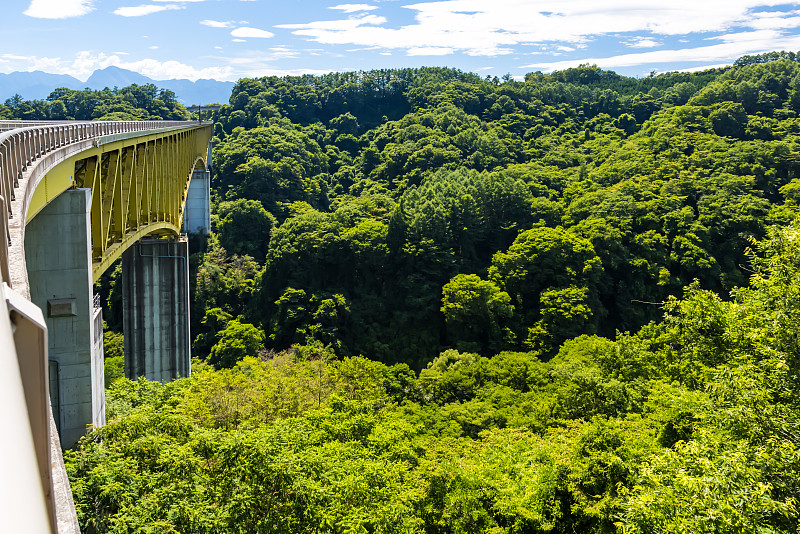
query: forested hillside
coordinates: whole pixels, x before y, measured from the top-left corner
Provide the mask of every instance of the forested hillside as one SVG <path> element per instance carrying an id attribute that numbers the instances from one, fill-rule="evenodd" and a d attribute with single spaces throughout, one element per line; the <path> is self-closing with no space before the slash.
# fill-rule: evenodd
<path id="1" fill-rule="evenodd" d="M 502 352 L 491 357 L 448 349 L 434 359 L 417 375 L 405 363 L 391 366 L 361 357 L 337 358 L 317 342 L 263 358 L 246 357 L 228 370 L 197 363 L 191 377 L 165 384 L 118 379 L 107 392 L 108 425 L 91 433 L 66 459 L 83 532 L 236 533 L 270 532 L 381 533 L 795 533 L 800 525 L 796 501 L 800 486 L 800 408 L 797 395 L 800 358 L 800 232 L 789 227 L 772 230 L 750 255 L 751 283 L 726 300 L 694 283 L 681 296 L 664 302 L 665 317 L 633 334 L 618 334 L 615 340 L 585 335 L 566 341 L 547 362 L 532 352 Z"/>
<path id="2" fill-rule="evenodd" d="M 793 224 L 800 199 L 800 68 L 793 52 L 743 57 L 729 68 L 631 79 L 590 66 L 513 79 L 485 79 L 453 69 L 427 68 L 240 80 L 214 119 L 213 235 L 192 245 L 194 375 L 166 385 L 118 379 L 107 390 L 109 425 L 94 432 L 66 457 L 81 522 L 86 532 L 329 532 L 524 533 L 797 532 L 800 429 L 797 389 L 800 366 L 800 235 Z M 108 370 L 119 364 L 119 294 L 114 271 L 105 278 Z"/>
<path id="3" fill-rule="evenodd" d="M 241 80 L 215 119 L 216 234 L 199 262 L 194 312 L 197 356 L 231 360 L 229 342 L 251 324 L 264 336 L 263 347 L 279 351 L 313 339 L 331 347 L 338 356 L 361 355 L 387 363 L 404 362 L 418 370 L 447 347 L 489 356 L 502 350 L 532 351 L 547 360 L 565 340 L 584 333 L 613 337 L 617 331 L 633 331 L 662 314 L 659 303 L 693 281 L 722 295 L 747 282 L 745 250 L 749 236 L 762 237 L 768 224 L 792 221 L 797 195 L 800 65 L 789 59 L 764 62 L 760 57 L 740 59 L 740 66 L 702 73 L 672 73 L 635 80 L 587 66 L 547 75 L 530 74 L 525 82 L 488 80 L 450 69 L 424 69 Z"/>
<path id="4" fill-rule="evenodd" d="M 152 84 L 138 85 L 134 84 L 129 87 L 98 90 L 74 90 L 62 87 L 52 91 L 46 99 L 24 100 L 18 94 L 8 99 L 0 107 L 0 120 L 14 119 L 31 120 L 183 120 L 188 118 L 189 114 L 177 100 L 174 92 L 166 89 L 160 89 Z"/>

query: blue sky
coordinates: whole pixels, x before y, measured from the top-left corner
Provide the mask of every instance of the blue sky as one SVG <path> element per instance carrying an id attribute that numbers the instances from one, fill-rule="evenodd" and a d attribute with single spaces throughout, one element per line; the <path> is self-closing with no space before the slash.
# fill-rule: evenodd
<path id="1" fill-rule="evenodd" d="M 361 3 L 309 0 L 22 0 L 4 8 L 3 43 L 0 55 L 0 72 L 39 70 L 72 75 L 84 81 L 96 69 L 114 65 L 141 73 L 157 80 L 173 78 L 235 80 L 241 77 L 424 66 L 450 66 L 484 75 L 501 76 L 506 73 L 519 77 L 536 70 L 547 72 L 588 62 L 630 76 L 644 76 L 652 71 L 691 70 L 729 64 L 739 56 L 774 50 L 800 51 L 800 2 L 757 0 L 445 0 L 372 0 Z"/>

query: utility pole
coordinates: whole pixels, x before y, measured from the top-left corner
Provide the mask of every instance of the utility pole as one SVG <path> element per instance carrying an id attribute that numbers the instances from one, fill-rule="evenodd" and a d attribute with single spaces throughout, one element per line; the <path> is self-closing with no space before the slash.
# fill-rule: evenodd
<path id="1" fill-rule="evenodd" d="M 198 105 L 194 105 L 185 109 L 190 112 L 198 111 L 198 122 L 202 124 L 202 113 L 204 110 L 211 111 L 219 110 L 221 106 L 219 105 L 208 105 L 202 106 Z"/>

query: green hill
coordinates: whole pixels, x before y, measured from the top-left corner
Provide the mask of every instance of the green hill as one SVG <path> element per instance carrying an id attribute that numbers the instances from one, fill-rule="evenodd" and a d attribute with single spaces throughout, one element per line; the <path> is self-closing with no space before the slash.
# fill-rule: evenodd
<path id="1" fill-rule="evenodd" d="M 327 532 L 524 533 L 796 532 L 800 434 L 797 390 L 800 367 L 800 237 L 794 223 L 800 198 L 800 68 L 793 53 L 743 57 L 729 68 L 631 79 L 589 65 L 521 81 L 486 79 L 453 69 L 427 68 L 240 80 L 214 118 L 213 235 L 193 243 L 193 376 L 167 384 L 119 379 L 107 391 L 109 425 L 93 432 L 66 458 L 79 515 L 85 532 Z M 119 307 L 113 272 L 104 279 L 108 325 L 118 328 Z"/>

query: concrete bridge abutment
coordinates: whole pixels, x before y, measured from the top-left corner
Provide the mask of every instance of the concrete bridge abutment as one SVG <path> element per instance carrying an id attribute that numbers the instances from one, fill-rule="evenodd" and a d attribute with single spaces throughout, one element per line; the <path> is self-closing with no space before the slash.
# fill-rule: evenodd
<path id="1" fill-rule="evenodd" d="M 95 306 L 92 275 L 91 218 L 91 190 L 74 188 L 63 193 L 48 204 L 26 225 L 25 250 L 31 301 L 42 310 L 47 325 L 51 405 L 62 448 L 73 447 L 90 426 L 105 425 L 105 398 L 102 309 Z M 125 375 L 133 379 L 143 376 L 151 380 L 165 382 L 190 375 L 189 287 L 188 241 L 186 237 L 170 238 L 144 238 L 122 254 L 123 326 L 125 337 Z"/>
<path id="2" fill-rule="evenodd" d="M 70 448 L 85 434 L 89 425 L 100 426 L 105 425 L 105 413 L 102 314 L 100 307 L 95 308 L 92 277 L 91 220 L 90 214 L 91 189 L 72 189 L 64 192 L 48 204 L 26 225 L 25 240 L 25 252 L 31 301 L 42 310 L 48 330 L 48 345 L 50 392 L 53 414 L 63 447 Z"/>

